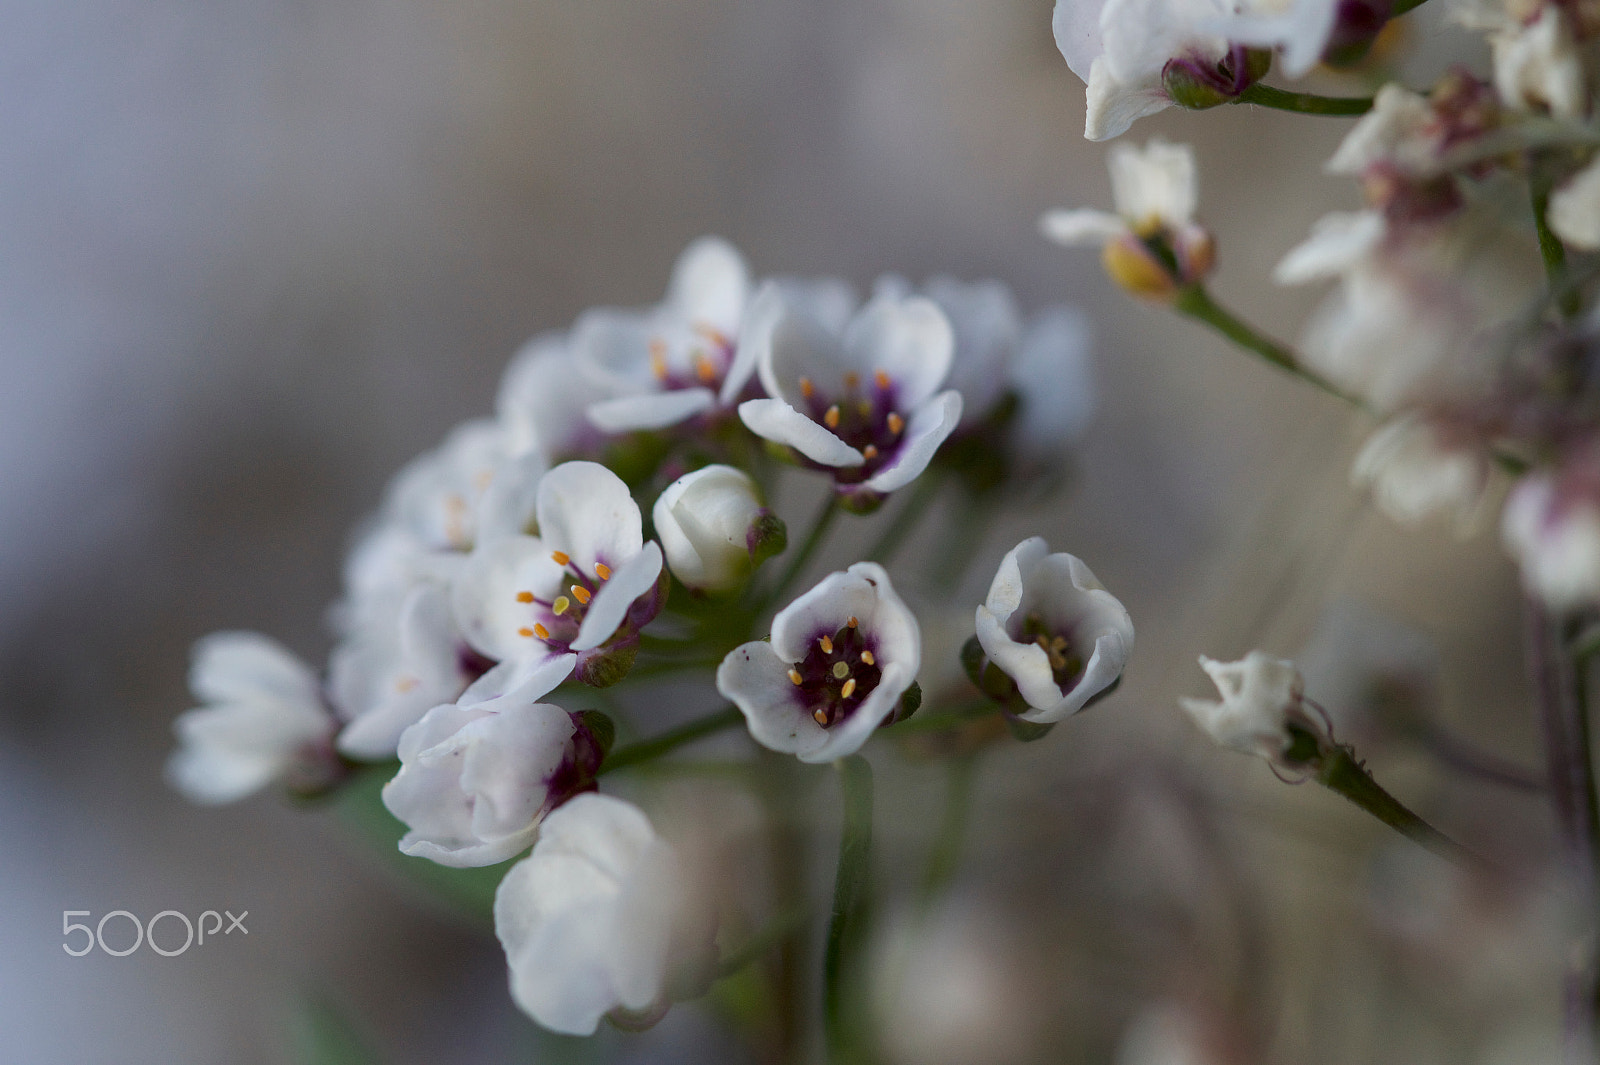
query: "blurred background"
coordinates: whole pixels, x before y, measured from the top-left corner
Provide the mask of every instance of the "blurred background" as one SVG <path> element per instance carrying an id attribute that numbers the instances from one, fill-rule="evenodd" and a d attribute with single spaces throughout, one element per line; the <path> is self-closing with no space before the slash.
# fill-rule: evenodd
<path id="1" fill-rule="evenodd" d="M 542 1037 L 511 1008 L 493 935 L 405 877 L 332 810 L 296 810 L 268 796 L 220 811 L 191 809 L 161 782 L 192 641 L 214 628 L 261 629 L 317 662 L 348 536 L 394 470 L 461 419 L 489 412 L 501 368 L 522 341 L 593 306 L 657 300 L 679 249 L 708 231 L 738 243 L 758 273 L 842 273 L 864 288 L 882 271 L 1004 279 L 1028 310 L 1067 300 L 1093 316 L 1099 410 L 1062 497 L 997 524 L 950 610 L 959 628 L 1007 548 L 1035 532 L 1085 559 L 1133 614 L 1140 643 L 1120 694 L 1035 745 L 998 748 L 980 763 L 968 846 L 948 899 L 907 945 L 895 938 L 897 898 L 882 897 L 883 965 L 907 975 L 879 1008 L 889 1059 L 902 1062 L 1536 1062 L 1553 1048 L 1558 1015 L 1560 897 L 1542 887 L 1491 893 L 1453 878 L 1321 789 L 1285 787 L 1261 763 L 1210 748 L 1178 713 L 1175 696 L 1209 694 L 1193 656 L 1307 652 L 1312 685 L 1382 780 L 1440 826 L 1495 858 L 1536 871 L 1547 861 L 1552 826 L 1540 795 L 1453 772 L 1416 735 L 1439 727 L 1525 768 L 1539 765 L 1525 692 L 1516 581 L 1491 529 L 1470 540 L 1393 528 L 1346 483 L 1364 425 L 1319 395 L 1111 286 L 1093 255 L 1047 245 L 1035 223 L 1050 206 L 1110 205 L 1103 147 L 1082 140 L 1083 89 L 1054 48 L 1045 0 L 455 0 L 5 1 L 0 61 L 0 994 L 4 1057 L 20 1063 L 293 1062 L 306 1019 L 336 1013 L 386 1062 L 757 1060 L 708 1010 L 680 1008 L 652 1034 L 579 1043 Z M 1270 331 L 1291 338 L 1317 294 L 1270 287 L 1269 269 L 1322 212 L 1355 203 L 1354 187 L 1319 172 L 1347 123 L 1231 108 L 1145 120 L 1131 135 L 1194 141 L 1202 167 L 1202 215 L 1220 238 L 1216 292 Z M 248 910 L 247 928 L 176 958 L 63 954 L 59 912 Z M 938 770 L 886 758 L 880 769 L 880 872 L 917 875 L 945 784 Z M 1364 711 L 1374 675 L 1402 678 L 1431 724 L 1397 729 Z M 1471 42 L 1425 8 L 1413 64 L 1420 84 Z M 1214 1056 L 1176 1056 L 1186 1039 Z"/>

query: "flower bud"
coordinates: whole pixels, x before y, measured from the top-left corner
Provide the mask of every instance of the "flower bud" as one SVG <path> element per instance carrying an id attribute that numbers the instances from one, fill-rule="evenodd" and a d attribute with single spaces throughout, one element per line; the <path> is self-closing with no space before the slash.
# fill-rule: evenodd
<path id="1" fill-rule="evenodd" d="M 741 588 L 756 562 L 782 550 L 787 537 L 782 522 L 762 505 L 755 482 L 744 472 L 726 465 L 710 465 L 680 478 L 660 494 L 653 511 L 654 523 L 671 572 L 691 590 L 722 595 Z"/>

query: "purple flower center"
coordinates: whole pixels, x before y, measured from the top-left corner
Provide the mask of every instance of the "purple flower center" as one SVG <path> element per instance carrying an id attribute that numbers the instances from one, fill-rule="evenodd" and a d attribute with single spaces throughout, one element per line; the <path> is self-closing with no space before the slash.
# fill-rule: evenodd
<path id="1" fill-rule="evenodd" d="M 797 690 L 797 696 L 817 723 L 826 729 L 848 718 L 875 689 L 881 681 L 882 667 L 876 657 L 875 644 L 863 632 L 856 619 L 851 617 L 845 626 L 832 633 L 820 632 L 812 641 L 805 657 L 791 668 L 788 675 Z"/>
<path id="2" fill-rule="evenodd" d="M 733 361 L 735 343 L 718 330 L 703 323 L 695 323 L 691 328 L 696 341 L 688 347 L 686 365 L 675 365 L 668 359 L 668 342 L 658 337 L 650 341 L 649 356 L 652 374 L 665 391 L 693 388 L 719 389 Z"/>
<path id="3" fill-rule="evenodd" d="M 601 584 L 611 576 L 612 569 L 602 561 L 595 562 L 595 576 L 584 575 L 565 553 L 557 551 L 551 556 L 564 570 L 560 591 L 547 601 L 528 589 L 515 592 L 516 601 L 523 609 L 523 622 L 517 631 L 521 638 L 541 641 L 554 650 L 565 653 L 577 637 L 588 608 Z"/>
<path id="4" fill-rule="evenodd" d="M 867 479 L 885 465 L 898 450 L 907 421 L 899 409 L 897 390 L 891 378 L 879 369 L 869 381 L 863 381 L 860 374 L 852 371 L 844 374 L 838 391 L 830 391 L 818 385 L 811 378 L 802 377 L 799 382 L 803 412 L 864 455 L 862 466 L 834 469 L 835 478 L 844 483 L 858 483 Z"/>
<path id="5" fill-rule="evenodd" d="M 1086 662 L 1073 646 L 1070 634 L 1064 635 L 1053 630 L 1038 615 L 1030 615 L 1024 620 L 1022 634 L 1025 639 L 1034 643 L 1044 650 L 1049 660 L 1054 681 L 1064 695 L 1081 681 L 1085 672 Z"/>

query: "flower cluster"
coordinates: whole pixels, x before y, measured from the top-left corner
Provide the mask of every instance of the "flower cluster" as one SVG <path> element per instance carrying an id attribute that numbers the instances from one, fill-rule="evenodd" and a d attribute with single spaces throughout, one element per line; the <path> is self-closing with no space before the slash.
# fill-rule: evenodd
<path id="1" fill-rule="evenodd" d="M 584 694 L 662 673 L 715 668 L 715 689 L 738 709 L 756 743 L 813 764 L 846 758 L 921 705 L 922 635 L 917 619 L 881 562 L 855 562 L 780 607 L 839 510 L 868 515 L 920 477 L 984 498 L 1012 483 L 1046 484 L 1092 407 L 1082 318 L 1062 307 L 1026 322 L 1003 284 L 936 278 L 919 287 L 885 276 L 864 302 L 837 279 L 755 279 L 730 244 L 706 237 L 682 253 L 662 302 L 642 309 L 592 309 L 566 331 L 535 339 L 508 367 L 493 418 L 468 422 L 398 473 L 351 553 L 332 620 L 336 638 L 325 679 L 264 636 L 220 633 L 198 645 L 192 687 L 204 705 L 180 718 L 170 780 L 197 802 L 230 802 L 276 781 L 310 792 L 330 790 L 368 764 L 389 775 L 381 801 L 405 827 L 399 850 L 450 867 L 484 867 L 528 855 L 502 878 L 493 914 L 519 1007 L 556 1032 L 591 1033 L 605 1015 L 625 1024 L 648 1024 L 677 999 L 702 992 L 716 957 L 717 917 L 690 861 L 638 806 L 599 789 L 603 773 L 652 755 L 650 740 L 612 758 L 618 724 Z M 1031 709 L 994 697 L 994 708 L 1036 721 L 1057 721 L 1115 685 L 1133 644 L 1128 615 L 1075 557 L 1046 555 L 1037 539 L 1009 554 L 977 624 L 985 646 Z M 762 564 L 790 549 L 788 527 L 766 500 L 782 489 L 774 456 L 799 469 L 787 479 L 821 481 L 827 507 L 780 577 L 763 579 Z M 662 700 L 629 710 L 622 701 L 623 728 L 650 733 Z M 933 495 L 914 493 L 895 521 L 914 520 Z"/>

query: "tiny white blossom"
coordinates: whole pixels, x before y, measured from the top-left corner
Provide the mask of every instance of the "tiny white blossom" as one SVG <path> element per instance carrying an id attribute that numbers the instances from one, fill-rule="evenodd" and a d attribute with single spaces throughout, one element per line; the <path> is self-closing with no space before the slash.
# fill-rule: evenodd
<path id="1" fill-rule="evenodd" d="M 1477 446 L 1452 444 L 1438 426 L 1417 415 L 1407 415 L 1390 422 L 1372 435 L 1357 456 L 1352 471 L 1352 482 L 1370 489 L 1375 503 L 1390 519 L 1412 526 L 1433 513 L 1444 512 L 1452 517 L 1458 534 L 1470 533 L 1477 522 L 1490 471 L 1487 455 Z"/>
<path id="2" fill-rule="evenodd" d="M 1502 534 L 1505 545 L 1521 566 L 1524 585 L 1556 610 L 1570 609 L 1600 602 L 1600 496 L 1593 488 L 1592 474 L 1580 469 L 1566 473 L 1542 471 L 1524 476 L 1512 489 L 1502 513 Z"/>
<path id="3" fill-rule="evenodd" d="M 1389 163 L 1404 173 L 1418 175 L 1430 174 L 1438 171 L 1438 144 L 1434 132 L 1437 125 L 1433 109 L 1427 98 L 1396 84 L 1386 84 L 1375 95 L 1372 109 L 1352 126 L 1325 168 L 1331 174 L 1359 175 L 1376 163 Z"/>
<path id="4" fill-rule="evenodd" d="M 866 508 L 918 477 L 960 420 L 963 404 L 960 392 L 941 389 L 950 369 L 954 340 L 950 324 L 936 304 L 923 298 L 900 299 L 881 293 L 852 317 L 841 333 L 806 306 L 786 302 L 758 356 L 758 373 L 769 398 L 748 400 L 739 406 L 740 419 L 756 435 L 793 449 L 811 466 L 831 472 L 840 495 Z"/>
<path id="5" fill-rule="evenodd" d="M 1548 224 L 1555 234 L 1573 247 L 1588 251 L 1600 250 L 1600 158 L 1596 158 L 1564 182 L 1550 197 L 1547 214 Z"/>
<path id="6" fill-rule="evenodd" d="M 975 610 L 976 637 L 990 661 L 1012 679 L 1029 708 L 1017 716 L 1034 723 L 1052 723 L 1078 712 L 1094 697 L 1119 679 L 1134 646 L 1134 628 L 1126 609 L 1099 582 L 1083 561 L 1067 553 L 1050 554 L 1046 541 L 1036 537 L 1022 542 L 1003 558 L 984 603 Z"/>
<path id="7" fill-rule="evenodd" d="M 593 462 L 577 461 L 558 465 L 540 481 L 536 510 L 539 535 L 505 537 L 478 548 L 453 580 L 452 594 L 456 617 L 466 640 L 476 651 L 499 663 L 462 695 L 464 704 L 510 694 L 556 662 L 580 671 L 612 641 L 630 642 L 661 607 L 662 553 L 658 544 L 643 541 L 641 515 L 624 482 L 608 469 Z"/>
<path id="8" fill-rule="evenodd" d="M 571 336 L 558 332 L 542 335 L 528 342 L 511 360 L 503 375 L 496 401 L 497 416 L 506 433 L 512 455 L 534 452 L 556 461 L 598 454 L 606 435 L 590 421 L 586 413 L 592 405 L 616 396 L 615 385 L 596 378 L 574 355 Z"/>
<path id="9" fill-rule="evenodd" d="M 167 763 L 168 782 L 194 803 L 219 804 L 237 801 L 274 782 L 325 769 L 330 761 L 334 719 L 324 706 L 316 676 L 298 658 L 270 638 L 251 632 L 218 632 L 196 643 L 189 680 L 191 691 L 202 705 L 179 716 L 174 725 L 180 744 Z"/>
<path id="10" fill-rule="evenodd" d="M 710 465 L 679 478 L 659 495 L 653 509 L 653 522 L 672 574 L 688 588 L 709 593 L 727 593 L 742 587 L 749 575 L 763 536 L 769 535 L 769 527 L 763 520 L 773 517 L 761 501 L 755 481 L 741 470 L 725 465 Z"/>
<path id="11" fill-rule="evenodd" d="M 778 613 L 772 623 L 771 640 L 746 643 L 728 654 L 717 671 L 717 690 L 744 713 L 753 738 L 771 750 L 795 754 L 802 762 L 827 762 L 856 752 L 894 712 L 921 667 L 921 637 L 916 618 L 895 592 L 883 567 L 864 561 L 829 576 Z"/>
<path id="12" fill-rule="evenodd" d="M 532 854 L 509 871 L 497 890 L 494 909 L 496 933 L 506 953 L 513 1000 L 535 1021 L 552 1031 L 574 1035 L 592 1035 L 602 1017 L 615 1010 L 658 1013 L 668 1008 L 673 980 L 702 966 L 711 953 L 714 922 L 673 848 L 660 837 L 640 809 L 615 797 L 593 793 L 577 796 L 548 815 Z"/>
<path id="13" fill-rule="evenodd" d="M 1294 725 L 1321 737 L 1324 731 L 1307 716 L 1303 704 L 1304 682 L 1293 663 L 1253 649 L 1244 659 L 1234 662 L 1223 662 L 1201 655 L 1198 662 L 1216 685 L 1221 701 L 1181 698 L 1180 705 L 1206 734 L 1218 745 L 1245 753 L 1257 754 L 1271 761 L 1278 759 L 1290 742 L 1289 725 Z"/>
<path id="14" fill-rule="evenodd" d="M 591 786 L 602 754 L 590 735 L 571 714 L 554 705 L 537 702 L 546 693 L 528 689 L 511 698 L 474 706 L 447 704 L 433 708 L 401 735 L 397 750 L 402 767 L 381 793 L 386 807 L 409 828 L 398 844 L 402 852 L 453 867 L 477 867 L 504 861 L 532 845 L 544 815 L 578 791 Z"/>

